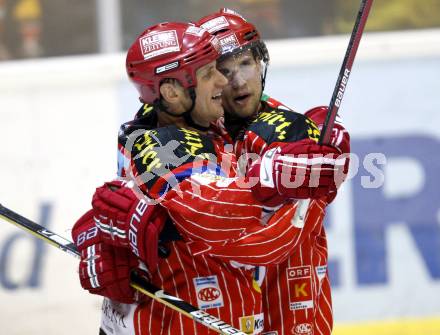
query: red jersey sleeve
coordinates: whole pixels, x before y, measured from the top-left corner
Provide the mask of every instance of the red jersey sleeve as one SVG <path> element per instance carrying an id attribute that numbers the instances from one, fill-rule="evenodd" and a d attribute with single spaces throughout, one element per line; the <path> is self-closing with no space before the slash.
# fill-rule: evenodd
<path id="1" fill-rule="evenodd" d="M 262 204 L 254 197 L 245 177 L 237 177 L 235 169 L 236 164 L 235 155 L 225 151 L 221 142 L 207 138 L 197 133 L 169 127 L 165 130 L 157 129 L 151 134 L 143 134 L 134 144 L 131 151 L 131 163 L 135 178 L 143 191 L 158 201 L 166 209 L 184 239 L 191 242 L 194 254 L 207 253 L 213 256 L 230 260 L 235 260 L 241 263 L 257 265 L 281 262 L 289 253 L 295 245 L 295 239 L 303 233 L 300 228 L 292 226 L 290 220 L 294 212 L 294 206 L 288 205 L 265 223 L 261 220 L 265 215 Z M 179 141 L 179 134 L 183 136 Z M 173 143 L 168 139 L 173 138 Z M 281 217 L 279 213 L 285 213 Z"/>

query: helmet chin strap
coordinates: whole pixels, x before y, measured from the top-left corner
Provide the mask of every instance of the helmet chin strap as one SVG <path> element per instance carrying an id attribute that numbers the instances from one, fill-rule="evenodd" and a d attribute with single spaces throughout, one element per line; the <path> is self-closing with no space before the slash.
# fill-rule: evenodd
<path id="1" fill-rule="evenodd" d="M 261 79 L 262 85 L 262 95 L 265 87 L 266 79 L 268 64 L 265 64 L 264 70 L 264 74 L 263 72 Z"/>
<path id="2" fill-rule="evenodd" d="M 191 127 L 198 130 L 202 131 L 206 131 L 209 129 L 209 125 L 208 127 L 197 124 L 192 117 L 192 112 L 195 106 L 196 96 L 195 88 L 191 87 L 188 90 L 192 103 L 190 108 L 182 114 L 186 123 Z"/>

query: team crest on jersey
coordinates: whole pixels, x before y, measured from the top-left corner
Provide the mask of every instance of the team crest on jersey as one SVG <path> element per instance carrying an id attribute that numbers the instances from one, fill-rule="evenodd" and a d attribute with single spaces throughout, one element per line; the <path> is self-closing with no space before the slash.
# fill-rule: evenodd
<path id="1" fill-rule="evenodd" d="M 218 279 L 216 275 L 210 276 L 193 278 L 198 304 L 199 309 L 205 309 L 223 307 L 224 305 L 222 292 L 220 288 L 218 283 Z"/>
<path id="2" fill-rule="evenodd" d="M 289 300 L 289 306 L 290 310 L 301 310 L 306 309 L 313 308 L 312 278 L 311 267 L 309 266 L 300 266 L 296 267 L 291 267 L 286 269 L 286 274 L 288 286 Z"/>
<path id="3" fill-rule="evenodd" d="M 312 324 L 308 323 L 302 323 L 294 326 L 292 330 L 292 333 L 296 335 L 313 335 L 313 328 Z"/>
<path id="4" fill-rule="evenodd" d="M 246 334 L 258 334 L 263 330 L 264 326 L 264 315 L 265 314 L 261 313 L 260 314 L 248 316 L 244 316 L 239 318 L 240 330 Z"/>

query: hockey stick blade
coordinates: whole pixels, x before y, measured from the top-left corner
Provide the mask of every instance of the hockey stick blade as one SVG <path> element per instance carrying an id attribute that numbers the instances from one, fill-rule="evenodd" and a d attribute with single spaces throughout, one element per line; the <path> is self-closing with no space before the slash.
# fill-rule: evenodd
<path id="1" fill-rule="evenodd" d="M 178 312 L 204 325 L 220 334 L 226 335 L 230 334 L 245 335 L 245 333 L 237 329 L 217 318 L 197 308 L 185 301 L 166 292 L 150 283 L 146 278 L 136 271 L 132 271 L 130 278 L 130 285 L 137 290 L 144 294 Z M 80 255 L 74 243 L 13 211 L 0 204 L 0 218 L 16 226 L 71 255 L 79 258 Z"/>

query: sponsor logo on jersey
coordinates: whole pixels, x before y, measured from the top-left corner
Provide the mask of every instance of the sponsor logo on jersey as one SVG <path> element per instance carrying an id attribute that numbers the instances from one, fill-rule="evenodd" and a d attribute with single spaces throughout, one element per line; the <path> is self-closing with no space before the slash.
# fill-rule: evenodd
<path id="1" fill-rule="evenodd" d="M 261 113 L 258 117 L 254 122 L 262 122 L 267 124 L 270 128 L 270 129 L 274 128 L 274 131 L 277 136 L 277 139 L 280 140 L 286 139 L 287 130 L 285 129 L 293 123 L 286 120 L 286 117 L 278 110 L 271 110 L 273 111 L 265 112 Z"/>
<path id="2" fill-rule="evenodd" d="M 307 129 L 308 137 L 316 142 L 318 142 L 320 134 L 320 131 L 316 124 L 311 120 L 307 118 L 306 118 L 305 122 L 307 123 L 308 127 Z"/>
<path id="3" fill-rule="evenodd" d="M 145 60 L 161 55 L 172 52 L 180 51 L 180 48 L 178 40 L 177 33 L 175 30 L 171 30 L 167 31 L 155 32 L 142 37 L 140 40 L 141 51 L 143 55 Z"/>
<path id="4" fill-rule="evenodd" d="M 199 308 L 204 309 L 215 308 L 224 306 L 223 297 L 221 290 L 218 283 L 218 279 L 216 275 L 210 276 L 193 278 L 193 281 L 196 293 Z"/>
<path id="5" fill-rule="evenodd" d="M 324 278 L 327 272 L 327 265 L 324 265 L 320 266 L 316 266 L 315 269 L 317 276 L 320 281 Z"/>
<path id="6" fill-rule="evenodd" d="M 274 149 L 269 150 L 264 154 L 260 167 L 260 175 L 262 176 L 261 181 L 260 180 L 262 186 L 270 187 L 274 187 L 273 172 L 273 164 L 275 153 L 277 152 L 277 148 L 272 148 Z"/>
<path id="7" fill-rule="evenodd" d="M 221 293 L 217 288 L 209 287 L 208 287 L 201 289 L 198 293 L 198 299 L 199 299 L 204 302 L 209 302 L 218 299 Z"/>
<path id="8" fill-rule="evenodd" d="M 221 17 L 218 17 L 208 21 L 201 25 L 201 27 L 205 29 L 210 33 L 216 32 L 224 28 L 229 26 L 229 24 L 227 20 L 224 16 L 219 16 Z"/>
<path id="9" fill-rule="evenodd" d="M 276 331 L 268 331 L 270 332 L 265 332 L 260 335 L 278 335 L 278 332 Z"/>
<path id="10" fill-rule="evenodd" d="M 296 335 L 313 335 L 313 326 L 309 323 L 303 323 L 296 325 L 293 329 L 293 333 Z"/>
<path id="11" fill-rule="evenodd" d="M 289 302 L 289 306 L 290 310 L 301 310 L 306 309 L 313 308 L 312 280 L 311 266 L 299 266 L 297 267 L 291 267 L 286 269 L 286 277 L 288 285 Z"/>
<path id="12" fill-rule="evenodd" d="M 260 314 L 248 316 L 244 316 L 239 318 L 240 330 L 247 334 L 258 334 L 263 330 L 264 326 L 264 315 L 265 314 L 261 313 Z"/>
<path id="13" fill-rule="evenodd" d="M 148 173 L 154 169 L 162 168 L 162 164 L 159 157 L 157 152 L 152 149 L 159 145 L 155 138 L 157 134 L 157 131 L 152 131 L 147 131 L 141 135 L 143 136 L 138 137 L 133 145 L 134 151 L 137 154 L 135 158 L 142 158 L 142 163 L 145 167 L 145 169 Z"/>
<path id="14" fill-rule="evenodd" d="M 185 128 L 179 128 L 178 131 L 183 134 L 183 138 L 184 139 L 179 142 L 184 145 L 184 149 L 186 153 L 192 156 L 197 156 L 202 154 L 203 158 L 209 159 L 209 156 L 205 156 L 207 155 L 201 150 L 205 147 L 204 146 L 202 139 L 199 133 Z"/>

